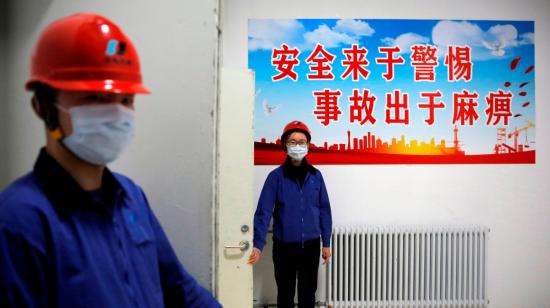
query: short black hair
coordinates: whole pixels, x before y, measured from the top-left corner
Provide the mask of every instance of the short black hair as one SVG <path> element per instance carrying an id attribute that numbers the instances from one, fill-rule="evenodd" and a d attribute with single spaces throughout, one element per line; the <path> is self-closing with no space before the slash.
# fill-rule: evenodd
<path id="1" fill-rule="evenodd" d="M 56 129 L 59 125 L 58 115 L 58 111 L 55 105 L 57 98 L 58 91 L 50 86 L 46 84 L 42 83 L 37 83 L 33 86 L 34 92 L 34 98 L 38 104 L 40 117 L 44 120 L 46 127 L 50 130 Z"/>

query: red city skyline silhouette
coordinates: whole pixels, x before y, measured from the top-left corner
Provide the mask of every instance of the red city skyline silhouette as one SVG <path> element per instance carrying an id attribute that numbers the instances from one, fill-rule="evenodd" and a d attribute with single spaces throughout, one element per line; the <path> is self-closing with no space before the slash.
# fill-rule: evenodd
<path id="1" fill-rule="evenodd" d="M 330 144 L 325 140 L 321 144 L 311 143 L 307 160 L 314 164 L 468 164 L 535 163 L 535 150 L 529 150 L 521 146 L 514 148 L 508 146 L 508 152 L 499 151 L 489 154 L 481 154 L 467 155 L 461 147 L 461 143 L 458 138 L 458 128 L 455 124 L 453 131 L 453 140 L 449 143 L 443 138 L 437 144 L 434 137 L 428 142 L 413 139 L 408 142 L 403 134 L 398 138 L 394 137 L 389 141 L 385 141 L 369 131 L 361 137 L 354 137 L 348 129 L 347 134 L 347 142 Z M 273 142 L 268 142 L 266 138 L 262 138 L 254 143 L 255 155 L 255 165 L 276 165 L 282 163 L 287 155 L 282 150 L 280 137 Z"/>

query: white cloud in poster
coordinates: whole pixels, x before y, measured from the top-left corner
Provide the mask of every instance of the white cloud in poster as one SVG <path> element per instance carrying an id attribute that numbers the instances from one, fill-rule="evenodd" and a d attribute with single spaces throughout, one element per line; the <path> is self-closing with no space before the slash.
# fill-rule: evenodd
<path id="1" fill-rule="evenodd" d="M 478 60 L 483 60 L 496 58 L 500 58 L 507 55 L 507 51 L 520 45 L 532 44 L 534 42 L 532 33 L 526 33 L 521 35 L 518 42 L 518 31 L 514 26 L 509 24 L 501 25 L 501 24 L 493 26 L 484 32 L 478 25 L 465 21 L 441 21 L 436 24 L 432 31 L 432 40 L 439 49 L 441 56 L 448 45 L 469 45 L 472 49 L 472 58 Z"/>
<path id="2" fill-rule="evenodd" d="M 483 32 L 479 26 L 465 21 L 458 22 L 454 21 L 441 21 L 436 24 L 432 30 L 432 39 L 435 45 L 442 46 L 455 45 L 459 45 L 482 46 Z"/>
<path id="3" fill-rule="evenodd" d="M 302 43 L 303 37 L 305 30 L 304 26 L 298 21 L 294 19 L 249 19 L 248 46 L 250 51 L 260 50 L 270 50 L 275 47 L 279 47 L 283 43 L 294 46 Z"/>
<path id="4" fill-rule="evenodd" d="M 323 23 L 311 31 L 307 31 L 302 23 L 295 19 L 251 19 L 249 22 L 248 43 L 250 51 L 261 50 L 271 50 L 272 48 L 279 47 L 282 43 L 286 43 L 291 47 L 297 47 L 303 50 L 313 49 L 317 43 L 323 44 L 327 48 L 333 48 L 343 45 L 358 44 L 360 38 L 373 35 L 375 31 L 367 22 L 359 20 L 349 19 L 339 19 L 332 28 Z"/>
<path id="5" fill-rule="evenodd" d="M 386 37 L 380 41 L 389 46 L 400 46 L 402 53 L 410 53 L 410 46 L 417 44 L 425 44 L 430 43 L 438 46 L 438 56 L 444 56 L 448 45 L 469 45 L 472 49 L 472 58 L 476 60 L 484 60 L 504 57 L 512 53 L 508 52 L 513 48 L 525 45 L 534 44 L 534 33 L 531 32 L 520 34 L 514 26 L 509 24 L 501 24 L 493 26 L 486 31 L 480 28 L 475 22 L 463 21 L 452 21 L 444 20 L 437 23 L 432 30 L 431 39 L 416 33 L 408 32 L 395 37 Z M 337 20 L 334 26 L 330 27 L 325 24 L 321 24 L 311 31 L 307 31 L 302 23 L 295 19 L 250 19 L 249 24 L 248 42 L 250 51 L 261 50 L 270 50 L 285 43 L 292 47 L 297 47 L 303 50 L 311 50 L 317 43 L 321 43 L 327 48 L 334 48 L 343 45 L 359 44 L 360 38 L 372 36 L 376 31 L 366 21 L 353 19 L 343 19 Z"/>
<path id="6" fill-rule="evenodd" d="M 518 33 L 515 27 L 511 25 L 495 25 L 489 29 L 486 36 L 490 39 L 492 38 L 505 43 L 508 46 L 517 46 L 517 41 Z"/>
<path id="7" fill-rule="evenodd" d="M 371 36 L 376 32 L 367 22 L 359 20 L 349 19 L 342 19 L 337 21 L 335 26 L 333 30 L 350 35 L 355 36 Z"/>
<path id="8" fill-rule="evenodd" d="M 415 33 L 411 32 L 402 34 L 395 38 L 386 37 L 381 41 L 388 46 L 399 46 L 402 53 L 410 53 L 410 46 L 417 44 L 424 44 L 429 43 L 430 39 Z"/>
<path id="9" fill-rule="evenodd" d="M 326 48 L 331 48 L 340 46 L 342 44 L 357 44 L 358 42 L 356 37 L 353 37 L 347 34 L 336 31 L 323 24 L 313 31 L 305 33 L 304 36 L 305 41 L 308 47 L 313 47 L 318 43 L 322 44 Z"/>
<path id="10" fill-rule="evenodd" d="M 360 20 L 348 19 L 341 19 L 336 22 L 335 26 L 331 28 L 325 24 L 320 24 L 315 30 L 304 33 L 305 45 L 303 48 L 307 49 L 311 49 L 318 43 L 322 44 L 327 48 L 332 48 L 344 45 L 358 44 L 361 37 L 372 36 L 376 31 L 366 22 Z"/>
<path id="11" fill-rule="evenodd" d="M 519 45 L 525 45 L 534 44 L 535 39 L 534 34 L 533 32 L 529 32 L 520 35 Z"/>

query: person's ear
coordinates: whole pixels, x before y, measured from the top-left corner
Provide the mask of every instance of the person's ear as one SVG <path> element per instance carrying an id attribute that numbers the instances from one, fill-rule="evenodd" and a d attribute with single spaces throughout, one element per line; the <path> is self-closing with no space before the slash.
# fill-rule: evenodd
<path id="1" fill-rule="evenodd" d="M 31 100 L 31 104 L 34 112 L 37 116 L 43 120 L 44 120 L 44 113 L 41 108 L 41 106 L 35 96 L 33 95 Z"/>
<path id="2" fill-rule="evenodd" d="M 59 124 L 57 110 L 54 104 L 46 103 L 44 99 L 40 100 L 36 94 L 32 97 L 31 102 L 33 110 L 38 117 L 43 120 L 48 130 L 53 131 L 59 128 Z"/>

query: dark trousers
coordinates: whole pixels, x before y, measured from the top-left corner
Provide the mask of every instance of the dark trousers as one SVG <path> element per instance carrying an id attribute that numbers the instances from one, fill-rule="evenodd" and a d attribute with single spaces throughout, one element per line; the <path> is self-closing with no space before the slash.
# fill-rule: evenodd
<path id="1" fill-rule="evenodd" d="M 298 302 L 300 308 L 313 308 L 315 305 L 315 294 L 317 287 L 317 281 L 320 253 L 320 240 L 319 238 L 301 243 L 285 243 L 273 237 L 273 257 L 275 277 L 278 291 L 277 294 L 277 308 L 289 308 L 294 307 L 294 300 L 296 285 L 296 277 L 298 281 Z"/>

